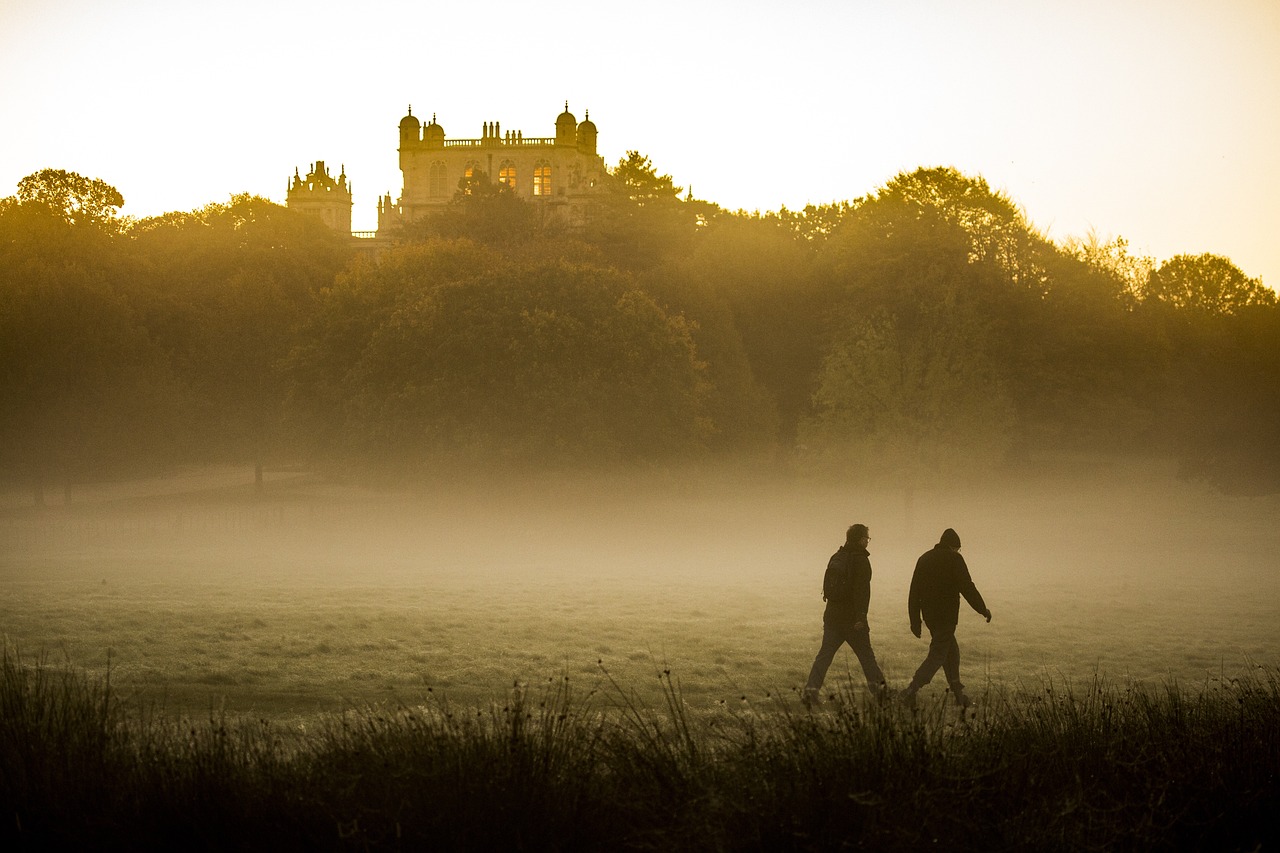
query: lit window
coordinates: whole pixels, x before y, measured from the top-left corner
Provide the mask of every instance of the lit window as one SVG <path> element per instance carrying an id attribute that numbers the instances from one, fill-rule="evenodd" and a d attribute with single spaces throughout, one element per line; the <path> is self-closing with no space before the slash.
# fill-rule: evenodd
<path id="1" fill-rule="evenodd" d="M 516 187 L 516 170 L 514 164 L 509 161 L 506 161 L 500 166 L 498 178 L 500 183 L 505 184 L 514 190 Z"/>
<path id="2" fill-rule="evenodd" d="M 536 196 L 548 196 L 552 194 L 551 175 L 551 166 L 541 161 L 534 169 L 534 177 L 533 194 Z"/>

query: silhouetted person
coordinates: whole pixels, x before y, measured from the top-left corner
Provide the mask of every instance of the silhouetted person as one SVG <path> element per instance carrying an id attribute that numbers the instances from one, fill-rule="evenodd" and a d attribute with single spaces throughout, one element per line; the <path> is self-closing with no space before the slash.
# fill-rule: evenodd
<path id="1" fill-rule="evenodd" d="M 878 697 L 885 691 L 884 678 L 871 647 L 867 617 L 872 572 L 868 553 L 869 529 L 864 524 L 854 524 L 847 530 L 845 543 L 830 558 L 824 579 L 824 598 L 827 602 L 823 618 L 824 627 L 822 643 L 813 663 L 802 698 L 807 705 L 820 700 L 820 689 L 835 655 L 843 643 L 848 643 L 860 662 L 870 691 Z"/>
<path id="2" fill-rule="evenodd" d="M 908 605 L 911 630 L 918 639 L 921 635 L 921 618 L 929 629 L 931 636 L 929 652 L 902 695 L 905 702 L 914 704 L 916 694 L 942 668 L 957 702 L 963 708 L 972 704 L 960 680 L 960 652 L 955 636 L 959 612 L 959 599 L 962 595 L 973 609 L 991 621 L 992 615 L 972 580 L 964 559 L 960 554 L 961 542 L 956 532 L 949 527 L 943 533 L 938 544 L 918 559 L 911 582 Z"/>

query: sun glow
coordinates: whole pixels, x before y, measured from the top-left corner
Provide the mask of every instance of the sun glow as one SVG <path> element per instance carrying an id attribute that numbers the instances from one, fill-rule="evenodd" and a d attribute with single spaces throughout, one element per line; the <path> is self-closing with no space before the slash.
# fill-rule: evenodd
<path id="1" fill-rule="evenodd" d="M 565 100 L 600 126 L 600 152 L 610 166 L 634 148 L 702 198 L 732 209 L 767 210 L 858 198 L 916 166 L 952 165 L 1008 193 L 1051 238 L 1123 235 L 1137 251 L 1162 258 L 1206 251 L 1226 255 L 1273 288 L 1280 279 L 1272 200 L 1280 193 L 1280 164 L 1270 151 L 1280 134 L 1279 6 L 1267 0 L 1162 4 L 985 0 L 961 6 L 936 0 L 891 4 L 816 2 L 786 8 L 763 3 L 650 3 L 643 16 L 601 15 L 599 6 L 559 0 L 492 56 L 483 38 L 459 37 L 478 28 L 471 10 L 387 1 L 358 8 L 338 3 L 163 3 L 150 1 L 7 3 L 0 13 L 0 74 L 17 84 L 0 91 L 9 131 L 0 143 L 0 194 L 42 167 L 63 168 L 105 180 L 122 190 L 130 216 L 190 209 L 246 191 L 281 201 L 292 170 L 317 159 L 345 164 L 354 192 L 353 228 L 375 228 L 378 197 L 399 193 L 395 124 L 411 101 L 421 116 L 435 114 L 453 137 L 477 136 L 486 121 L 545 137 Z"/>

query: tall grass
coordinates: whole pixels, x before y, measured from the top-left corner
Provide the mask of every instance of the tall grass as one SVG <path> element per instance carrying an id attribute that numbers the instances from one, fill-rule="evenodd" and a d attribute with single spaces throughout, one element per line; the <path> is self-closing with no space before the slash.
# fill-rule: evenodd
<path id="1" fill-rule="evenodd" d="M 1213 682 L 1191 691 L 1171 684 L 1160 690 L 1114 686 L 1101 677 L 1079 688 L 1059 682 L 989 690 L 974 712 L 934 703 L 911 710 L 842 693 L 813 713 L 789 694 L 743 699 L 710 712 L 690 710 L 672 673 L 658 671 L 666 706 L 649 707 L 604 671 L 600 690 L 581 690 L 564 675 L 537 686 L 515 685 L 504 702 L 472 708 L 429 694 L 421 706 L 373 706 L 315 719 L 306 732 L 215 711 L 195 722 L 120 701 L 108 678 L 97 682 L 45 660 L 27 661 L 5 648 L 0 696 L 0 843 L 27 849 L 105 846 L 196 849 L 621 849 L 804 850 L 846 846 L 873 849 L 1271 849 L 1280 839 L 1270 817 L 1280 805 L 1280 680 L 1276 670 L 1258 667 L 1251 679 Z"/>

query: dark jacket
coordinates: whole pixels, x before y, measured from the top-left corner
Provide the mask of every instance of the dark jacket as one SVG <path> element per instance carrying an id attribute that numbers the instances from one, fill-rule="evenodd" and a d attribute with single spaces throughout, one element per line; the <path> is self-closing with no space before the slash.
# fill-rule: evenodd
<path id="1" fill-rule="evenodd" d="M 824 615 L 824 622 L 841 621 L 851 625 L 861 620 L 865 620 L 869 605 L 872 570 L 867 549 L 845 544 L 829 560 L 827 575 L 824 579 L 824 594 L 827 598 L 827 606 Z"/>
<path id="2" fill-rule="evenodd" d="M 918 559 L 910 586 L 908 608 L 912 627 L 918 626 L 922 618 L 931 629 L 954 629 L 958 622 L 959 598 L 961 594 L 974 610 L 984 615 L 988 612 L 984 601 L 973 582 L 964 559 L 958 552 L 939 544 Z"/>

